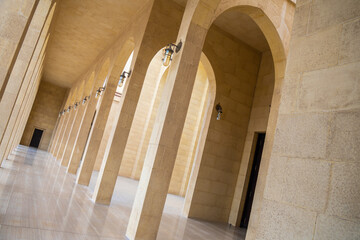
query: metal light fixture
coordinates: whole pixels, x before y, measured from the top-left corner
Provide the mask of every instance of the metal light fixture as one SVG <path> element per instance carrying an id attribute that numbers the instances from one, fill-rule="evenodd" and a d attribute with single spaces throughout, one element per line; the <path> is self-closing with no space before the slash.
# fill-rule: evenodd
<path id="1" fill-rule="evenodd" d="M 74 110 L 76 110 L 76 109 L 80 104 L 80 102 L 75 102 L 74 105 Z"/>
<path id="2" fill-rule="evenodd" d="M 162 59 L 164 67 L 165 66 L 169 66 L 170 62 L 171 62 L 174 51 L 177 53 L 179 52 L 182 46 L 182 42 L 180 39 L 180 42 L 176 45 L 172 43 L 168 44 L 164 51 L 164 58 Z"/>
<path id="3" fill-rule="evenodd" d="M 85 104 L 88 99 L 90 99 L 90 96 L 85 96 L 83 100 L 82 99 L 82 104 Z"/>
<path id="4" fill-rule="evenodd" d="M 129 72 L 123 71 L 123 72 L 120 76 L 120 78 L 118 84 L 119 87 L 122 87 L 123 84 L 127 76 L 128 78 L 131 74 L 131 69 Z"/>
<path id="5" fill-rule="evenodd" d="M 222 112 L 223 114 L 222 108 L 220 104 L 221 103 L 218 103 L 215 108 L 217 112 L 217 118 L 215 119 L 220 120 L 221 118 Z"/>
<path id="6" fill-rule="evenodd" d="M 66 110 L 66 112 L 69 112 L 70 111 L 72 107 L 70 105 Z"/>
<path id="7" fill-rule="evenodd" d="M 96 98 L 97 98 L 102 95 L 102 92 L 105 91 L 105 87 L 99 87 L 96 92 L 95 97 Z"/>

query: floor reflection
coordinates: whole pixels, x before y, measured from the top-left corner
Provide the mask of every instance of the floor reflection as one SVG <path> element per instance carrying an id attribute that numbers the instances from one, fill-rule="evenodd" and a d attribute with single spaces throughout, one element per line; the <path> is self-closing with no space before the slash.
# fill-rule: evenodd
<path id="1" fill-rule="evenodd" d="M 91 197 L 98 173 L 94 172 L 88 187 L 75 184 L 75 176 L 66 173 L 66 169 L 59 164 L 49 153 L 20 145 L 3 163 L 0 173 L 0 239 L 83 239 L 124 239 L 127 224 L 130 214 L 138 183 L 137 181 L 128 178 L 118 177 L 111 205 L 107 206 L 93 203 Z M 177 196 L 168 194 L 157 239 L 184 239 L 199 240 L 220 239 L 225 240 L 244 239 L 245 232 L 238 228 L 230 227 L 226 224 L 212 223 L 190 219 L 181 216 L 181 210 L 184 199 Z"/>

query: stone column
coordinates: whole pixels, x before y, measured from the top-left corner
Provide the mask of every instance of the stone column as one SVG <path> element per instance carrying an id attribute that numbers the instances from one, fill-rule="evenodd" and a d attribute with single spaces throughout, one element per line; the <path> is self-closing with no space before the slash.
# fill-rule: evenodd
<path id="1" fill-rule="evenodd" d="M 1 99 L 3 93 L 3 89 L 6 85 L 8 81 L 9 76 L 13 67 L 28 28 L 39 0 L 2 0 L 0 3 L 0 39 L 1 43 L 0 50 L 1 54 L 0 71 L 0 86 L 1 92 L 0 97 Z"/>
<path id="2" fill-rule="evenodd" d="M 63 127 L 64 123 L 64 115 L 61 115 L 57 129 L 55 133 L 54 139 L 52 143 L 51 148 L 49 152 L 53 155 L 54 155 L 54 154 L 56 147 L 58 144 L 60 133 Z M 62 106 L 65 107 L 65 106 L 66 105 Z"/>
<path id="3" fill-rule="evenodd" d="M 56 130 L 53 134 L 53 139 L 51 143 L 50 150 L 49 152 L 53 155 L 54 155 L 55 149 L 58 143 L 60 133 L 62 128 L 63 128 L 64 120 L 64 115 L 61 115 L 58 120 L 58 126 L 57 124 Z M 60 110 L 59 108 L 59 111 L 62 111 L 66 106 L 68 100 L 69 94 L 69 90 L 67 93 L 67 96 L 64 97 L 64 101 L 62 106 Z"/>
<path id="4" fill-rule="evenodd" d="M 169 34 L 164 34 L 168 28 L 163 25 L 167 18 L 171 17 L 171 13 L 168 12 L 164 13 L 162 6 L 167 2 L 163 0 L 155 0 L 153 4 L 141 42 L 136 49 L 134 53 L 133 64 L 133 72 L 130 78 L 125 85 L 123 97 L 120 99 L 122 105 L 118 121 L 115 130 L 114 136 L 110 143 L 111 147 L 105 153 L 93 197 L 94 201 L 106 204 L 110 203 L 120 166 L 122 160 L 130 130 L 143 85 L 146 73 L 151 60 L 156 53 L 167 44 L 174 41 L 176 32 L 169 31 Z M 158 39 L 153 37 L 158 34 L 162 36 L 167 35 L 167 38 Z"/>
<path id="5" fill-rule="evenodd" d="M 157 233 L 163 210 L 177 153 L 178 148 L 190 100 L 203 45 L 206 36 L 208 24 L 203 25 L 199 24 L 216 9 L 219 1 L 206 2 L 206 9 L 203 1 L 197 5 L 198 1 L 193 2 L 188 1 L 178 38 L 178 42 L 181 38 L 184 43 L 181 51 L 174 57 L 165 86 L 148 149 L 139 184 L 126 233 L 127 239 L 156 239 Z M 196 12 L 196 15 L 189 19 L 194 11 L 193 7 L 202 7 L 201 11 Z"/>
<path id="6" fill-rule="evenodd" d="M 74 145 L 69 158 L 69 162 L 67 170 L 68 173 L 76 174 L 82 155 L 84 151 L 88 135 L 95 112 L 98 99 L 95 98 L 96 90 L 97 87 L 102 85 L 104 80 L 103 76 L 98 75 L 94 77 L 96 78 L 90 98 L 86 103 L 83 117 L 80 124 L 80 128 L 77 134 Z"/>
<path id="7" fill-rule="evenodd" d="M 67 146 L 65 146 L 64 155 L 63 153 L 61 164 L 63 166 L 68 166 L 73 147 L 75 143 L 77 136 L 78 131 L 79 131 L 82 119 L 83 119 L 86 107 L 84 104 L 80 104 L 80 105 L 76 110 L 76 116 L 71 130 L 69 136 L 67 143 Z"/>
<path id="8" fill-rule="evenodd" d="M 15 147 L 19 144 L 28 119 L 30 113 L 32 108 L 33 102 L 32 97 L 34 94 L 34 100 L 36 96 L 37 87 L 38 87 L 41 80 L 42 74 L 43 61 L 44 61 L 45 54 L 42 54 L 41 60 L 39 61 L 32 77 L 31 83 L 25 96 L 24 103 L 22 107 L 21 112 L 18 117 L 17 122 L 14 128 L 14 131 L 12 135 L 12 139 L 9 144 L 5 154 L 5 156 L 8 156 Z"/>
<path id="9" fill-rule="evenodd" d="M 74 104 L 72 101 L 72 106 L 70 111 L 69 113 L 68 122 L 66 126 L 63 131 L 63 136 L 59 146 L 59 149 L 55 157 L 56 157 L 57 161 L 58 159 L 61 163 L 65 147 L 67 143 L 71 129 L 72 127 L 77 114 L 77 112 L 74 108 Z M 75 100 L 76 102 L 76 98 L 74 98 Z"/>
<path id="10" fill-rule="evenodd" d="M 120 76 L 124 67 L 126 62 L 123 55 L 121 53 L 118 60 L 116 60 L 115 64 L 111 70 L 106 86 L 105 90 L 103 94 L 96 119 L 94 121 L 94 125 L 90 133 L 88 143 L 85 150 L 82 163 L 80 169 L 80 171 L 77 177 L 77 183 L 84 185 L 88 185 L 90 180 L 98 153 L 101 142 L 105 129 L 106 124 L 114 98 Z"/>
<path id="11" fill-rule="evenodd" d="M 11 113 L 9 121 L 2 140 L 0 146 L 0 160 L 7 156 L 6 152 L 6 148 L 8 147 L 11 138 L 12 134 L 16 134 L 13 131 L 16 123 L 16 119 L 19 117 L 19 113 L 24 102 L 25 95 L 28 90 L 32 86 L 31 81 L 35 81 L 37 79 L 32 78 L 33 73 L 36 68 L 37 64 L 41 62 L 41 58 L 45 51 L 47 45 L 48 39 L 48 30 L 50 26 L 55 8 L 55 6 L 49 11 L 50 7 L 49 2 L 40 2 L 39 8 L 41 4 L 45 4 L 44 14 L 48 12 L 49 14 L 47 18 L 38 41 L 36 47 L 25 75 L 17 97 L 15 103 L 14 107 Z"/>
<path id="12" fill-rule="evenodd" d="M 60 130 L 58 139 L 57 144 L 55 147 L 53 155 L 56 158 L 59 151 L 60 147 L 64 137 L 65 131 L 68 125 L 70 117 L 69 115 L 71 114 L 71 109 L 70 112 L 65 112 L 63 116 L 64 120 L 63 119 L 63 124 L 61 129 L 58 130 Z M 66 109 L 69 105 L 71 97 L 69 95 L 69 98 L 67 102 L 67 105 L 65 105 Z"/>
<path id="13" fill-rule="evenodd" d="M 23 83 L 24 76 L 28 68 L 40 35 L 50 8 L 51 0 L 40 0 L 30 24 L 24 40 L 21 47 L 15 63 L 9 78 L 0 103 L 0 136 L 2 140 L 5 131 L 8 125 L 10 117 L 12 112 L 21 87 Z"/>
<path id="14" fill-rule="evenodd" d="M 8 156 L 9 152 L 13 149 L 13 143 L 14 139 L 18 133 L 18 126 L 20 121 L 23 117 L 24 109 L 27 104 L 28 95 L 32 92 L 33 87 L 37 80 L 37 72 L 43 64 L 43 59 L 49 36 L 45 38 L 47 30 L 42 32 L 43 33 L 36 49 L 34 53 L 33 59 L 32 59 L 27 73 L 24 80 L 27 84 L 22 86 L 18 97 L 12 114 L 7 128 L 4 135 L 3 140 L 0 145 L 0 153 L 1 159 Z"/>

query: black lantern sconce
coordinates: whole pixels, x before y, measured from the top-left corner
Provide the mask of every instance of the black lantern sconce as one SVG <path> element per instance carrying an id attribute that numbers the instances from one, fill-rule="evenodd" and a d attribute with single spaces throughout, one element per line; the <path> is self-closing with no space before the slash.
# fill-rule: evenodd
<path id="1" fill-rule="evenodd" d="M 126 78 L 126 77 L 130 77 L 131 73 L 131 69 L 129 72 L 123 71 L 123 72 L 120 76 L 120 78 L 118 84 L 119 87 L 122 87 L 123 84 Z"/>
<path id="2" fill-rule="evenodd" d="M 222 108 L 220 104 L 221 103 L 218 103 L 215 108 L 217 112 L 217 118 L 215 119 L 220 120 L 221 118 L 221 116 L 223 112 Z"/>
<path id="3" fill-rule="evenodd" d="M 96 98 L 97 98 L 102 95 L 102 92 L 105 91 L 105 87 L 99 87 L 96 92 L 95 97 Z"/>
<path id="4" fill-rule="evenodd" d="M 69 112 L 70 111 L 72 107 L 70 105 L 66 110 L 66 112 Z"/>
<path id="5" fill-rule="evenodd" d="M 83 100 L 82 99 L 82 104 L 85 104 L 87 101 L 88 100 L 90 99 L 90 96 L 85 96 Z"/>
<path id="6" fill-rule="evenodd" d="M 177 53 L 179 52 L 182 46 L 182 42 L 180 39 L 180 42 L 176 45 L 172 43 L 168 44 L 164 51 L 164 58 L 162 59 L 164 67 L 165 66 L 169 66 L 170 62 L 171 62 L 174 51 Z"/>

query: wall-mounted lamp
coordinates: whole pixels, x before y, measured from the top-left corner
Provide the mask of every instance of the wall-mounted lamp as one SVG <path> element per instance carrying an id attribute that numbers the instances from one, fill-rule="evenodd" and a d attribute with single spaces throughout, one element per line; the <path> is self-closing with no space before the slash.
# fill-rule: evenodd
<path id="1" fill-rule="evenodd" d="M 63 110 L 59 112 L 59 117 L 60 117 L 64 114 L 65 110 Z"/>
<path id="2" fill-rule="evenodd" d="M 222 108 L 220 104 L 221 103 L 218 103 L 215 108 L 217 112 L 217 118 L 215 119 L 220 120 L 221 118 L 222 112 L 223 114 Z"/>
<path id="3" fill-rule="evenodd" d="M 70 105 L 66 110 L 66 112 L 69 112 L 70 111 L 72 107 Z"/>
<path id="4" fill-rule="evenodd" d="M 128 78 L 131 74 L 131 69 L 129 72 L 123 71 L 123 72 L 120 76 L 120 78 L 118 84 L 119 87 L 122 87 L 123 84 L 127 76 Z"/>
<path id="5" fill-rule="evenodd" d="M 85 104 L 87 100 L 91 99 L 90 98 L 90 94 L 89 96 L 85 96 L 83 100 L 82 99 L 82 104 Z"/>
<path id="6" fill-rule="evenodd" d="M 169 66 L 170 62 L 172 59 L 172 58 L 174 51 L 177 53 L 179 52 L 182 46 L 182 42 L 180 39 L 180 42 L 176 45 L 172 43 L 168 44 L 164 51 L 164 58 L 162 59 L 164 67 L 165 66 Z"/>
<path id="7" fill-rule="evenodd" d="M 78 101 L 80 102 L 75 102 L 74 105 L 74 110 L 76 110 L 76 109 L 80 104 L 82 102 Z"/>
<path id="8" fill-rule="evenodd" d="M 102 92 L 105 91 L 105 87 L 99 87 L 96 92 L 95 98 L 97 98 L 102 95 Z"/>

